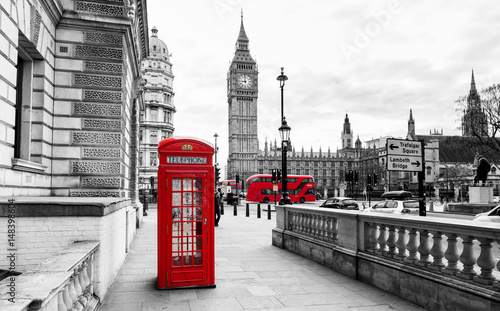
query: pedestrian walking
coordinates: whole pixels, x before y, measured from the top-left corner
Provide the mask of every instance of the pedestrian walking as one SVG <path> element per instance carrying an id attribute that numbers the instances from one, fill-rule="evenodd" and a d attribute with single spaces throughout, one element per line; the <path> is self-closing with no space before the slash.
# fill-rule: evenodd
<path id="1" fill-rule="evenodd" d="M 215 193 L 214 198 L 215 219 L 215 227 L 218 227 L 218 224 L 221 216 L 220 207 L 220 195 L 217 193 Z"/>

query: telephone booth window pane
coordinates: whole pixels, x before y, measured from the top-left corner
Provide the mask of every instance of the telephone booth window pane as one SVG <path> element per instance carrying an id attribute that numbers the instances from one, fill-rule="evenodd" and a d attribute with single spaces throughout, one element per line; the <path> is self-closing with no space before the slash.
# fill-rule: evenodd
<path id="1" fill-rule="evenodd" d="M 184 192 L 183 197 L 183 206 L 191 205 L 192 203 L 192 193 L 190 192 Z"/>
<path id="2" fill-rule="evenodd" d="M 180 208 L 176 207 L 175 207 L 173 208 L 172 209 L 172 217 L 173 221 L 180 221 L 180 220 L 181 214 L 180 216 L 181 211 Z"/>
<path id="3" fill-rule="evenodd" d="M 193 193 L 194 197 L 194 205 L 202 205 L 202 193 L 200 192 L 195 192 Z"/>
<path id="4" fill-rule="evenodd" d="M 184 178 L 183 181 L 183 191 L 192 191 L 192 178 Z"/>
<path id="5" fill-rule="evenodd" d="M 189 251 L 193 250 L 192 249 L 192 238 L 190 237 L 185 237 L 187 238 L 183 238 L 183 245 L 182 249 L 184 252 Z"/>
<path id="6" fill-rule="evenodd" d="M 187 221 L 191 220 L 191 207 L 184 207 L 183 210 L 183 221 Z"/>
<path id="7" fill-rule="evenodd" d="M 194 209 L 194 219 L 197 220 L 202 220 L 202 206 L 196 206 Z"/>
<path id="8" fill-rule="evenodd" d="M 173 178 L 172 181 L 172 191 L 181 191 L 181 178 Z"/>
<path id="9" fill-rule="evenodd" d="M 191 266 L 192 264 L 192 252 L 188 252 L 186 253 L 185 251 L 184 256 L 184 266 Z"/>
<path id="10" fill-rule="evenodd" d="M 181 266 L 181 258 L 180 253 L 172 253 L 172 265 L 175 266 Z"/>
<path id="11" fill-rule="evenodd" d="M 183 233 L 184 236 L 191 236 L 192 234 L 192 222 L 184 222 L 183 225 L 184 228 Z"/>
<path id="12" fill-rule="evenodd" d="M 172 206 L 181 206 L 181 193 L 179 192 L 173 192 L 172 195 Z"/>
<path id="13" fill-rule="evenodd" d="M 202 265 L 203 263 L 202 257 L 202 253 L 200 252 L 195 252 L 194 255 L 194 265 Z"/>
<path id="14" fill-rule="evenodd" d="M 203 243 L 202 245 L 203 239 L 203 237 L 199 236 L 201 237 L 195 237 L 194 250 L 202 250 L 203 248 L 202 249 Z"/>
<path id="15" fill-rule="evenodd" d="M 181 224 L 176 222 L 175 221 L 172 225 L 172 236 L 176 237 L 177 236 L 182 236 L 181 228 Z"/>
<path id="16" fill-rule="evenodd" d="M 202 191 L 202 178 L 194 178 L 194 185 L 193 190 L 196 191 Z"/>
<path id="17" fill-rule="evenodd" d="M 202 229 L 202 223 L 200 222 L 196 222 L 196 230 L 195 234 L 197 235 L 201 235 L 203 234 Z"/>
<path id="18" fill-rule="evenodd" d="M 173 238 L 172 241 L 172 251 L 176 252 L 179 251 L 180 251 L 179 238 Z"/>

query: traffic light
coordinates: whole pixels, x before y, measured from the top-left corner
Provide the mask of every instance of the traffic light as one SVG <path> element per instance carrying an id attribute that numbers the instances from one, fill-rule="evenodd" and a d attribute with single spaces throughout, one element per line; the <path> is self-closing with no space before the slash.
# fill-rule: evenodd
<path id="1" fill-rule="evenodd" d="M 240 181 L 239 176 L 240 175 L 236 174 L 236 190 L 238 188 L 239 182 Z"/>
<path id="2" fill-rule="evenodd" d="M 220 179 L 220 170 L 216 165 L 215 168 L 215 179 L 216 183 L 218 183 Z"/>
<path id="3" fill-rule="evenodd" d="M 372 184 L 372 176 L 369 172 L 367 175 L 367 184 L 370 185 Z"/>
<path id="4" fill-rule="evenodd" d="M 277 183 L 281 183 L 281 171 L 279 170 L 277 170 Z"/>
<path id="5" fill-rule="evenodd" d="M 373 182 L 376 187 L 378 184 L 378 176 L 379 175 L 375 174 L 373 176 Z"/>
<path id="6" fill-rule="evenodd" d="M 272 172 L 272 180 L 271 180 L 273 184 L 276 184 L 277 182 L 276 169 L 273 169 Z"/>
<path id="7" fill-rule="evenodd" d="M 352 170 L 349 170 L 349 176 L 348 181 L 352 182 L 354 178 L 354 176 L 352 175 L 354 175 Z"/>
<path id="8" fill-rule="evenodd" d="M 154 176 L 150 176 L 150 181 L 151 189 L 154 189 L 154 179 L 155 181 Z"/>
<path id="9" fill-rule="evenodd" d="M 354 172 L 354 182 L 357 183 L 358 183 L 359 179 L 359 173 L 356 169 Z"/>

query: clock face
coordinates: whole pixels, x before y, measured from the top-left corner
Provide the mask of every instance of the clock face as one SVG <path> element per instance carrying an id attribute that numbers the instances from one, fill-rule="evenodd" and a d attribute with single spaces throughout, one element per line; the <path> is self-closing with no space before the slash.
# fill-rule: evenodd
<path id="1" fill-rule="evenodd" d="M 243 88 L 250 88 L 252 85 L 252 80 L 250 76 L 246 75 L 243 74 L 238 77 L 238 85 Z"/>

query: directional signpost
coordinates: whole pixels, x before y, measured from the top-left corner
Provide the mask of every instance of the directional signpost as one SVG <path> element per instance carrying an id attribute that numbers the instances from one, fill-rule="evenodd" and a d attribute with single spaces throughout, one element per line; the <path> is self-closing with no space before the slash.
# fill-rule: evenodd
<path id="1" fill-rule="evenodd" d="M 424 179 L 424 154 L 423 141 L 415 141 L 398 139 L 388 138 L 386 143 L 387 165 L 387 171 L 397 171 L 418 172 L 419 200 L 419 216 L 425 216 L 426 214 L 424 196 L 424 189 L 423 185 Z"/>
<path id="2" fill-rule="evenodd" d="M 414 141 L 395 139 L 387 139 L 387 170 L 392 171 L 423 171 L 423 161 L 424 163 L 422 148 L 422 141 Z"/>

